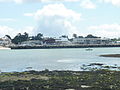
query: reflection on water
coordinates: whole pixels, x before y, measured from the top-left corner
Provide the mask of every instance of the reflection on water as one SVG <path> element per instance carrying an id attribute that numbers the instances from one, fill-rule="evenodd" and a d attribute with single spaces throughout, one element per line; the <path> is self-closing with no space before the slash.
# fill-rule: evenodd
<path id="1" fill-rule="evenodd" d="M 73 63 L 77 61 L 76 59 L 60 59 L 62 60 L 57 60 L 57 62 L 66 63 Z"/>
<path id="2" fill-rule="evenodd" d="M 120 48 L 93 48 L 93 50 L 91 51 L 86 51 L 86 49 L 84 48 L 81 48 L 77 49 L 40 49 L 32 50 L 34 49 L 26 50 L 0 50 L 0 70 L 5 71 L 22 71 L 26 70 L 27 67 L 32 67 L 33 70 L 42 70 L 46 69 L 55 70 L 80 70 L 80 66 L 83 64 L 96 63 L 103 63 L 109 65 L 117 64 L 120 65 L 120 58 L 111 58 L 99 57 L 99 55 L 108 54 L 116 54 L 120 53 Z"/>

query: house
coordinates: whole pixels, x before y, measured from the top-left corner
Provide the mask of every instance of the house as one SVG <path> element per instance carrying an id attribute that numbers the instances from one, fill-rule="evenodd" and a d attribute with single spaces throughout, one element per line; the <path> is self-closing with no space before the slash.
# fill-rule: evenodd
<path id="1" fill-rule="evenodd" d="M 77 37 L 78 38 L 73 38 L 73 39 L 72 43 L 77 44 L 100 44 L 101 42 L 101 38 L 84 38 L 86 37 L 81 38 Z"/>
<path id="2" fill-rule="evenodd" d="M 9 38 L 5 36 L 6 37 L 0 38 L 0 45 L 4 46 L 7 45 L 11 44 L 11 39 L 9 39 Z"/>
<path id="3" fill-rule="evenodd" d="M 110 44 L 111 43 L 110 39 L 104 38 L 103 39 L 99 37 L 93 37 L 95 38 L 91 37 L 93 38 L 88 38 L 84 37 L 82 38 L 76 37 L 78 38 L 73 38 L 73 39 L 72 43 L 75 44 Z"/>
<path id="4" fill-rule="evenodd" d="M 42 45 L 44 43 L 42 41 L 38 40 L 28 40 L 30 41 L 25 41 L 20 44 L 22 45 Z"/>
<path id="5" fill-rule="evenodd" d="M 114 44 L 113 40 L 112 42 L 111 39 L 107 38 L 106 38 L 102 38 L 101 40 L 101 44 Z"/>
<path id="6" fill-rule="evenodd" d="M 43 41 L 44 44 L 50 45 L 54 45 L 55 43 L 55 39 L 53 38 L 44 38 Z"/>
<path id="7" fill-rule="evenodd" d="M 57 45 L 70 45 L 71 43 L 68 39 L 68 37 L 61 37 L 63 36 L 60 37 L 56 39 L 55 40 Z"/>
<path id="8" fill-rule="evenodd" d="M 120 44 L 120 41 L 116 41 L 115 44 Z"/>

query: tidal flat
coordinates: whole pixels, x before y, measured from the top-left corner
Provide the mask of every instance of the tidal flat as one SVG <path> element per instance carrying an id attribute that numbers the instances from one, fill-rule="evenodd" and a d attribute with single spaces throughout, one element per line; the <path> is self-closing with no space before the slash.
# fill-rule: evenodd
<path id="1" fill-rule="evenodd" d="M 0 74 L 0 90 L 120 90 L 120 71 L 111 70 L 107 69 L 94 69 L 90 71 L 85 70 L 83 71 L 59 71 L 55 70 L 53 71 L 49 71 L 47 68 L 46 70 L 40 71 L 33 71 L 35 70 L 20 72 L 4 72 Z"/>
<path id="2" fill-rule="evenodd" d="M 120 58 L 120 54 L 107 54 L 103 55 L 99 55 L 102 57 L 109 57 Z"/>

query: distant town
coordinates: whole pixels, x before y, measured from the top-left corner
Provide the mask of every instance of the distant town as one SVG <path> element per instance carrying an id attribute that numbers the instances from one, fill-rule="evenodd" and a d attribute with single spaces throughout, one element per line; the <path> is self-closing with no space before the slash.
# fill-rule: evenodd
<path id="1" fill-rule="evenodd" d="M 29 36 L 29 34 L 25 32 L 24 34 L 18 33 L 20 34 L 18 34 L 13 38 L 12 39 L 10 35 L 5 35 L 4 37 L 0 38 L 0 46 L 4 46 L 8 47 L 15 46 L 48 46 L 46 45 L 51 46 L 49 45 L 56 46 L 54 45 L 58 46 L 62 45 L 66 46 L 65 45 L 67 46 L 74 45 L 119 45 L 120 43 L 120 39 L 118 38 L 119 39 L 115 38 L 112 39 L 108 38 L 103 38 L 96 36 L 95 36 L 91 34 L 85 36 L 87 37 L 79 36 L 77 34 L 73 34 L 73 36 L 74 37 L 70 38 L 66 35 L 62 35 L 58 38 L 54 37 L 43 37 L 45 36 L 41 33 L 36 34 L 38 35 L 33 36 Z"/>

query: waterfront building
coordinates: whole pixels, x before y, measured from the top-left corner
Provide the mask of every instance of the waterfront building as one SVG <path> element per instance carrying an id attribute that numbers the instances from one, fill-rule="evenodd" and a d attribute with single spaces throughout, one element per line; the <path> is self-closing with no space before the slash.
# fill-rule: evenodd
<path id="1" fill-rule="evenodd" d="M 11 44 L 11 39 L 9 39 L 9 38 L 5 36 L 6 37 L 0 38 L 0 45 L 4 46 L 7 45 Z"/>
<path id="2" fill-rule="evenodd" d="M 111 40 L 110 42 L 110 39 L 106 38 L 103 38 L 103 39 L 99 37 L 91 38 L 81 37 L 83 38 L 76 37 L 78 38 L 73 38 L 73 39 L 72 43 L 75 44 L 110 44 Z"/>
<path id="3" fill-rule="evenodd" d="M 101 44 L 114 44 L 116 43 L 111 40 L 112 39 L 106 38 L 102 38 L 101 40 Z"/>
<path id="4" fill-rule="evenodd" d="M 120 44 L 120 41 L 115 41 L 116 44 Z"/>
<path id="5" fill-rule="evenodd" d="M 55 43 L 55 39 L 53 38 L 44 38 L 43 41 L 44 45 L 54 45 Z"/>
<path id="6" fill-rule="evenodd" d="M 55 39 L 57 45 L 71 45 L 71 43 L 68 39 L 68 37 L 61 37 L 63 36 L 60 37 Z"/>
<path id="7" fill-rule="evenodd" d="M 43 42 L 39 40 L 31 40 L 27 41 L 21 42 L 21 45 L 43 45 Z"/>

